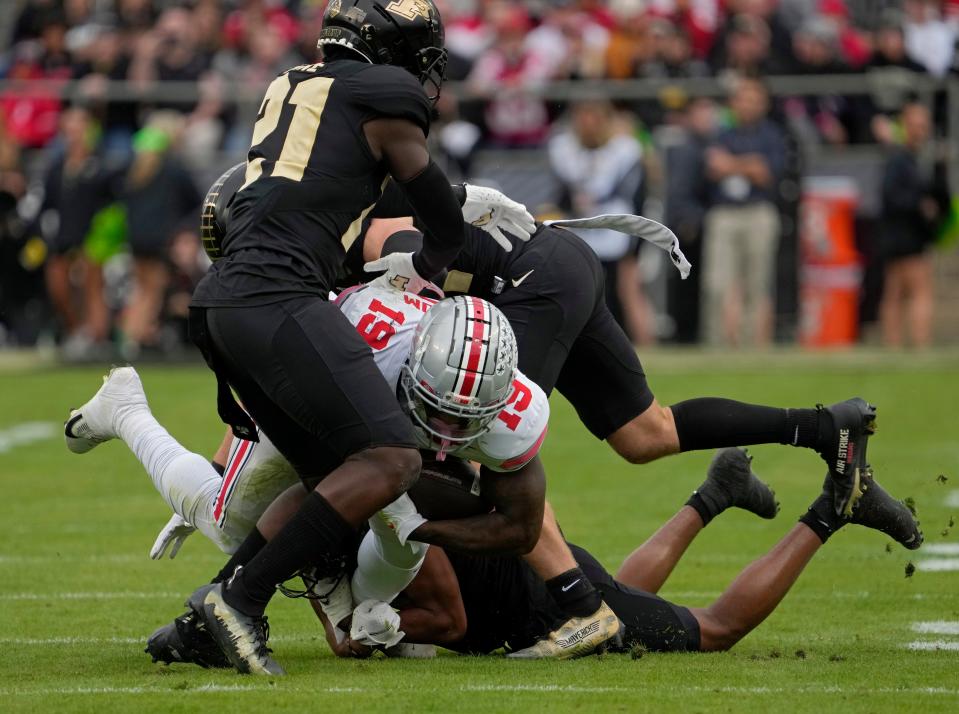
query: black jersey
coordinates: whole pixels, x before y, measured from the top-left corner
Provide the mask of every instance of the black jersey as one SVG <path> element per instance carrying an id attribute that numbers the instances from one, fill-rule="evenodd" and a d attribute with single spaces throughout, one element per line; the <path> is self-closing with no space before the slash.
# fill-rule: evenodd
<path id="1" fill-rule="evenodd" d="M 294 67 L 276 78 L 267 90 L 255 124 L 244 184 L 233 199 L 230 222 L 223 244 L 223 255 L 196 289 L 193 304 L 200 307 L 265 304 L 303 295 L 327 297 L 342 263 L 346 251 L 359 234 L 362 222 L 381 194 L 387 178 L 385 162 L 375 160 L 362 131 L 366 121 L 380 117 L 404 118 L 428 131 L 432 107 L 421 85 L 403 68 L 341 59 L 330 62 Z"/>
<path id="2" fill-rule="evenodd" d="M 531 645 L 554 629 L 567 619 L 548 591 L 545 584 L 521 558 L 508 556 L 497 557 L 468 555 L 446 551 L 457 578 L 467 618 L 467 630 L 463 639 L 446 647 L 464 653 L 485 654 L 504 647 L 514 651 Z M 567 544 L 583 573 L 622 622 L 622 641 L 613 648 L 625 648 L 637 643 L 652 651 L 697 651 L 700 647 L 700 633 L 698 621 L 688 609 L 671 603 L 654 594 L 635 589 L 616 581 L 588 551 L 572 543 Z"/>
<path id="3" fill-rule="evenodd" d="M 513 246 L 511 251 L 504 250 L 491 236 L 475 226 L 465 224 L 465 241 L 458 255 L 448 267 L 448 271 L 440 286 L 447 293 L 457 294 L 464 293 L 490 300 L 502 292 L 508 279 L 512 274 L 511 266 L 523 256 L 534 250 L 541 250 L 550 232 L 562 230 L 537 223 L 537 229 L 529 241 L 522 241 L 508 233 L 503 232 Z M 370 220 L 377 218 L 412 216 L 418 229 L 422 231 L 423 227 L 415 217 L 415 212 L 401 189 L 394 182 L 389 182 L 377 204 L 365 219 L 362 233 L 349 250 L 345 266 L 345 272 L 340 281 L 342 287 L 368 280 L 369 276 L 363 273 L 363 239 Z"/>
<path id="4" fill-rule="evenodd" d="M 566 618 L 549 594 L 544 583 L 521 558 L 508 556 L 481 556 L 445 551 L 457 577 L 467 619 L 467 630 L 463 639 L 445 647 L 462 653 L 485 654 L 504 647 L 514 651 L 526 647 L 545 635 Z"/>

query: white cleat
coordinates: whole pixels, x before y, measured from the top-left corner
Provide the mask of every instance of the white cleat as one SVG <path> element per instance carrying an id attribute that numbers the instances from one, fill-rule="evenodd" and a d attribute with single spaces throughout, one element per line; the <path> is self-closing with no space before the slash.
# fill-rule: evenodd
<path id="1" fill-rule="evenodd" d="M 589 617 L 574 617 L 531 646 L 507 655 L 510 659 L 571 659 L 602 651 L 616 640 L 622 626 L 617 616 L 606 603 L 602 602 L 601 607 Z"/>
<path id="2" fill-rule="evenodd" d="M 90 400 L 78 409 L 73 409 L 64 427 L 65 442 L 69 450 L 78 454 L 86 453 L 101 443 L 117 437 L 116 425 L 118 416 L 136 409 L 149 409 L 146 397 L 139 376 L 132 366 L 113 368 L 104 378 L 102 386 Z"/>

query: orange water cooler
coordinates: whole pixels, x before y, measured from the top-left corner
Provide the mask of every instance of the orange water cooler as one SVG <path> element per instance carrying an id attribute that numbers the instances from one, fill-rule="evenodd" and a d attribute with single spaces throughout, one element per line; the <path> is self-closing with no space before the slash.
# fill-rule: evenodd
<path id="1" fill-rule="evenodd" d="M 799 341 L 806 347 L 836 347 L 854 344 L 858 333 L 858 311 L 863 271 L 861 257 L 855 246 L 854 217 L 859 195 L 854 180 L 841 177 L 817 177 L 804 180 L 800 217 L 800 310 Z"/>

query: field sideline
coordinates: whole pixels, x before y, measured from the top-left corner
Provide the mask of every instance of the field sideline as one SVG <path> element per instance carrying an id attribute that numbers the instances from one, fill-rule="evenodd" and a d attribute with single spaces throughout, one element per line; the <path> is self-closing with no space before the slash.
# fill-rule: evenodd
<path id="1" fill-rule="evenodd" d="M 502 711 L 772 711 L 959 711 L 959 524 L 947 533 L 952 516 L 959 522 L 959 443 L 954 430 L 959 395 L 959 360 L 953 352 L 922 358 L 856 353 L 831 357 L 765 355 L 738 357 L 662 353 L 647 360 L 653 389 L 664 404 L 700 394 L 803 407 L 860 394 L 879 405 L 879 430 L 868 450 L 878 479 L 892 494 L 915 499 L 927 541 L 925 549 L 910 554 L 875 532 L 849 527 L 835 536 L 813 561 L 779 611 L 729 654 L 608 656 L 567 663 L 507 662 L 501 659 L 443 656 L 433 661 L 338 661 L 331 658 L 308 606 L 278 598 L 270 609 L 274 654 L 291 675 L 273 680 L 152 663 L 142 650 L 146 635 L 181 611 L 181 602 L 191 589 L 217 572 L 223 557 L 199 534 L 188 540 L 175 561 L 151 562 L 147 552 L 169 513 L 139 465 L 121 444 L 108 444 L 81 458 L 66 452 L 58 429 L 69 407 L 83 403 L 97 387 L 102 370 L 0 365 L 0 523 L 0 711 L 192 712 L 207 706 L 219 711 Z M 710 454 L 688 454 L 642 467 L 629 466 L 589 435 L 558 396 L 544 454 L 553 502 L 568 537 L 586 546 L 611 569 L 678 508 L 702 478 Z M 748 563 L 777 541 L 819 491 L 826 466 L 809 451 L 770 446 L 753 448 L 756 469 L 777 491 L 783 510 L 774 522 L 731 512 L 717 519 L 693 546 L 661 594 L 682 604 L 704 606 Z M 155 414 L 187 447 L 208 455 L 221 438 L 211 376 L 201 367 L 145 367 L 141 371 Z M 909 562 L 918 567 L 913 578 L 903 575 Z"/>

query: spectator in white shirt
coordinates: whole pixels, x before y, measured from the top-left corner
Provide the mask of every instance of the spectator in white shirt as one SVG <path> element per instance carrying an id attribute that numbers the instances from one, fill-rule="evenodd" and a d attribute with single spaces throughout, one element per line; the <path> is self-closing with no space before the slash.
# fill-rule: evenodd
<path id="1" fill-rule="evenodd" d="M 581 102 L 572 107 L 570 128 L 552 137 L 548 147 L 551 168 L 564 189 L 558 204 L 575 218 L 608 213 L 637 213 L 643 181 L 642 146 L 629 130 L 629 123 L 617 114 L 612 105 L 604 101 Z M 637 344 L 648 344 L 656 340 L 652 312 L 640 286 L 638 264 L 638 239 L 610 230 L 580 230 L 576 231 L 597 253 L 605 272 L 607 302 L 614 316 Z"/>
<path id="2" fill-rule="evenodd" d="M 950 67 L 953 59 L 956 36 L 955 30 L 942 20 L 938 0 L 905 0 L 904 7 L 906 17 L 904 32 L 906 49 L 909 56 L 924 66 L 929 73 L 937 77 L 943 77 Z"/>

